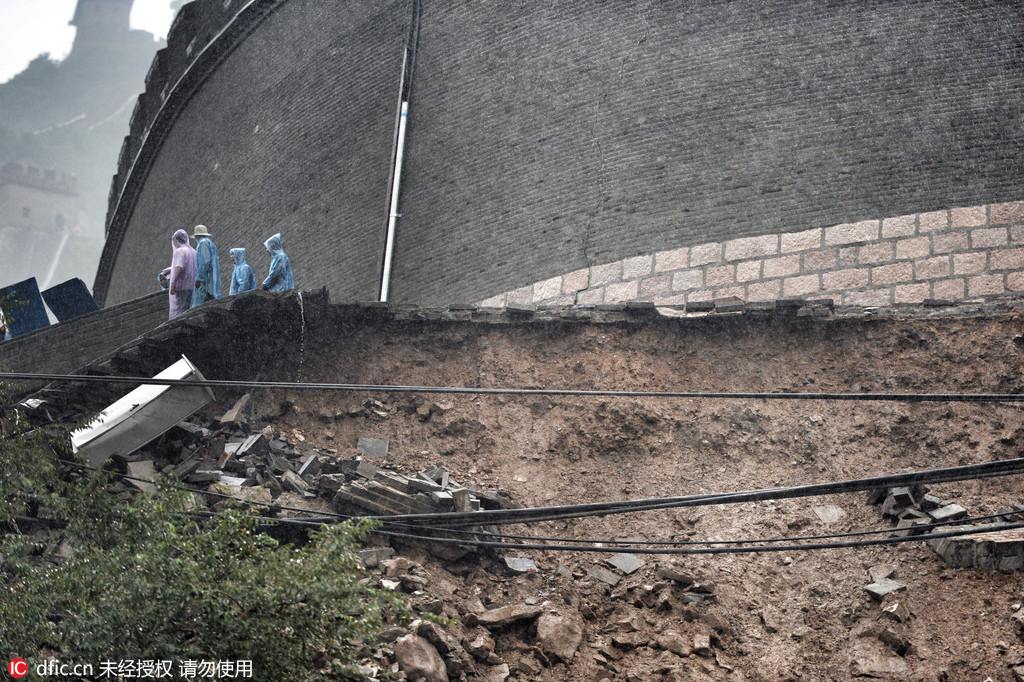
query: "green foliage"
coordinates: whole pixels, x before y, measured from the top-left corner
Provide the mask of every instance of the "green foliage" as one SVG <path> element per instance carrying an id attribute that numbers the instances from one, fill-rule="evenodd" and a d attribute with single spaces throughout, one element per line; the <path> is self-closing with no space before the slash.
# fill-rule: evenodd
<path id="1" fill-rule="evenodd" d="M 301 547 L 284 544 L 256 531 L 254 517 L 242 510 L 221 512 L 200 523 L 185 515 L 192 494 L 162 489 L 157 494 L 129 496 L 110 494 L 117 486 L 106 474 L 61 472 L 52 455 L 63 448 L 61 437 L 17 428 L 25 419 L 8 410 L 0 419 L 0 483 L 5 493 L 0 500 L 0 525 L 31 507 L 44 506 L 44 515 L 68 521 L 60 536 L 43 541 L 11 533 L 0 538 L 0 554 L 7 577 L 0 576 L 0 622 L 18 627 L 0 627 L 0 655 L 30 658 L 41 650 L 55 650 L 62 659 L 86 662 L 127 659 L 182 660 L 252 660 L 256 679 L 345 679 L 358 677 L 354 665 L 386 622 L 407 622 L 412 613 L 398 595 L 377 589 L 363 576 L 356 552 L 370 525 L 347 523 L 321 528 Z M 332 671 L 320 672 L 318 662 L 334 660 Z"/>

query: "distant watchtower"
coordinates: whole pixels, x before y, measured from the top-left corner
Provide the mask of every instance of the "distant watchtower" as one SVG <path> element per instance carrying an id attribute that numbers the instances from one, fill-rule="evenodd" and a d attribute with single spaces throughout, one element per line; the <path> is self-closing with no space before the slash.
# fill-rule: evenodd
<path id="1" fill-rule="evenodd" d="M 120 42 L 125 41 L 131 32 L 130 25 L 130 16 L 134 0 L 78 0 L 74 16 L 70 23 L 77 28 L 71 58 L 90 52 L 97 48 L 109 48 Z"/>

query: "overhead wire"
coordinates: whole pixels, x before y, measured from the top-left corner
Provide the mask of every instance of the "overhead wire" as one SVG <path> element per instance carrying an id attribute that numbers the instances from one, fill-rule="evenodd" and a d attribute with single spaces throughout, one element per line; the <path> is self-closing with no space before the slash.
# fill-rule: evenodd
<path id="1" fill-rule="evenodd" d="M 887 534 L 906 531 L 892 528 L 852 531 L 804 536 L 787 536 L 768 538 L 667 541 L 643 541 L 611 539 L 517 536 L 480 530 L 468 531 L 390 522 L 385 519 L 379 519 L 384 526 L 471 535 L 469 539 L 448 538 L 428 534 L 400 533 L 384 530 L 372 530 L 374 534 L 426 541 L 442 540 L 447 543 L 525 549 L 579 547 L 581 551 L 630 551 L 634 553 L 664 553 L 656 551 L 642 552 L 638 550 L 643 547 L 668 549 L 700 545 L 728 545 L 778 543 Z M 362 520 L 372 517 L 320 512 L 319 516 L 302 518 L 286 517 L 257 517 L 262 520 L 288 525 L 319 526 L 342 520 Z M 309 513 L 308 509 L 279 505 L 171 483 L 159 482 L 167 487 L 273 509 Z M 1004 517 L 1006 512 L 917 525 L 913 529 L 917 540 L 921 541 L 936 537 L 953 537 L 946 535 L 931 535 L 921 538 L 921 531 L 953 524 L 961 524 Z M 569 542 L 573 545 L 560 545 L 521 543 L 510 543 L 499 541 L 480 541 L 478 536 L 537 541 Z M 155 481 L 116 472 L 109 472 L 122 479 L 150 483 Z M 95 467 L 60 458 L 59 461 L 93 471 L 100 471 Z M 1001 524 L 988 527 L 993 531 L 1009 529 L 1012 525 Z M 854 543 L 840 546 L 868 546 Z M 782 547 L 807 546 L 802 545 L 782 545 Z"/>

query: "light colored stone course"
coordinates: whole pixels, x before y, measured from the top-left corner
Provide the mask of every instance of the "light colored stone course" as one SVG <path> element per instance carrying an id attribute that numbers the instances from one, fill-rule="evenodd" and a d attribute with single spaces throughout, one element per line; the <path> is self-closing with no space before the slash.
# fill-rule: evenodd
<path id="1" fill-rule="evenodd" d="M 818 275 L 807 275 L 787 278 L 783 282 L 783 293 L 785 297 L 796 296 L 804 296 L 816 293 L 821 289 Z"/>
<path id="2" fill-rule="evenodd" d="M 950 260 L 948 256 L 940 256 L 914 262 L 914 271 L 915 279 L 920 280 L 940 278 L 949 276 L 951 273 Z"/>
<path id="3" fill-rule="evenodd" d="M 759 279 L 761 278 L 761 272 L 762 260 L 742 261 L 736 265 L 735 277 L 735 281 L 740 282 L 747 282 Z"/>
<path id="4" fill-rule="evenodd" d="M 734 266 L 730 265 L 716 266 L 708 267 L 705 274 L 705 278 L 706 286 L 713 287 L 731 284 L 735 282 L 734 275 Z"/>
<path id="5" fill-rule="evenodd" d="M 779 299 L 782 291 L 781 280 L 769 280 L 762 282 L 749 284 L 746 289 L 747 301 L 767 301 Z"/>
<path id="6" fill-rule="evenodd" d="M 913 278 L 913 267 L 911 263 L 898 263 L 887 265 L 874 267 L 871 271 L 871 282 L 873 286 L 892 284 L 911 281 Z"/>
<path id="7" fill-rule="evenodd" d="M 624 259 L 622 267 L 622 279 L 626 281 L 642 277 L 651 273 L 653 266 L 653 258 L 649 255 L 643 255 Z"/>
<path id="8" fill-rule="evenodd" d="M 917 217 L 914 213 L 910 215 L 900 216 L 883 219 L 882 223 L 881 236 L 885 238 L 909 236 L 915 234 L 917 230 Z"/>
<path id="9" fill-rule="evenodd" d="M 829 290 L 840 290 L 861 288 L 867 286 L 869 279 L 869 270 L 866 268 L 858 268 L 856 269 L 847 269 L 824 273 L 822 275 L 822 284 L 824 289 Z"/>
<path id="10" fill-rule="evenodd" d="M 562 293 L 567 294 L 571 294 L 588 287 L 590 272 L 588 268 L 584 268 L 572 272 L 563 276 Z"/>
<path id="11" fill-rule="evenodd" d="M 997 228 L 978 229 L 972 230 L 970 234 L 970 240 L 972 248 L 984 248 L 1002 246 L 1008 244 L 1008 230 L 1004 227 L 995 227 Z"/>
<path id="12" fill-rule="evenodd" d="M 967 250 L 969 247 L 969 241 L 967 232 L 961 231 L 932 235 L 932 249 L 934 254 L 944 254 Z"/>
<path id="13" fill-rule="evenodd" d="M 987 268 L 988 255 L 987 252 L 975 252 L 973 253 L 953 254 L 953 270 L 954 274 L 976 274 L 983 273 Z"/>
<path id="14" fill-rule="evenodd" d="M 783 233 L 780 238 L 781 248 L 781 253 L 789 253 L 819 248 L 822 244 L 823 228 L 815 228 L 813 229 L 790 233 Z"/>
<path id="15" fill-rule="evenodd" d="M 725 260 L 730 261 L 743 260 L 751 258 L 757 258 L 778 254 L 779 235 L 765 235 L 763 236 L 749 237 L 736 239 L 725 242 Z"/>
<path id="16" fill-rule="evenodd" d="M 621 260 L 610 263 L 590 267 L 589 280 L 589 287 L 596 287 L 621 280 L 622 264 Z"/>
<path id="17" fill-rule="evenodd" d="M 861 246 L 858 248 L 858 263 L 863 264 L 874 264 L 890 262 L 894 259 L 894 243 L 890 241 L 882 241 Z"/>
<path id="18" fill-rule="evenodd" d="M 639 287 L 637 281 L 628 281 L 609 284 L 605 287 L 605 303 L 616 303 L 629 301 L 637 299 Z"/>
<path id="19" fill-rule="evenodd" d="M 984 205 L 979 207 L 972 207 L 954 208 L 950 210 L 952 227 L 972 227 L 983 226 L 987 224 L 987 211 Z"/>
<path id="20" fill-rule="evenodd" d="M 936 280 L 931 283 L 931 297 L 936 299 L 949 300 L 959 300 L 963 298 L 965 294 L 965 281 L 958 278 L 956 279 Z"/>
<path id="21" fill-rule="evenodd" d="M 978 275 L 968 279 L 968 296 L 982 296 L 999 294 L 1005 292 L 1003 275 Z"/>
<path id="22" fill-rule="evenodd" d="M 704 277 L 702 268 L 696 268 L 692 269 L 678 271 L 672 274 L 672 289 L 675 291 L 681 291 L 700 288 L 704 286 Z"/>
<path id="23" fill-rule="evenodd" d="M 775 258 L 766 259 L 763 263 L 763 277 L 767 278 L 784 276 L 798 273 L 800 270 L 800 256 L 796 254 L 792 255 Z"/>
<path id="24" fill-rule="evenodd" d="M 949 228 L 949 220 L 948 211 L 942 210 L 925 213 L 918 214 L 918 224 L 919 232 L 930 232 L 938 230 L 943 230 Z"/>
<path id="25" fill-rule="evenodd" d="M 893 295 L 893 299 L 895 303 L 920 303 L 925 299 L 930 297 L 930 286 L 926 283 L 919 284 L 899 285 L 894 288 Z"/>
<path id="26" fill-rule="evenodd" d="M 901 239 L 896 242 L 896 248 L 895 257 L 898 259 L 906 259 L 921 258 L 930 254 L 931 242 L 927 236 Z"/>
<path id="27" fill-rule="evenodd" d="M 709 243 L 690 248 L 690 256 L 689 263 L 691 267 L 695 266 L 721 262 L 722 246 L 720 243 Z"/>
<path id="28" fill-rule="evenodd" d="M 835 268 L 837 263 L 837 249 L 833 248 L 822 249 L 806 252 L 802 254 L 802 272 L 812 272 Z"/>
<path id="29" fill-rule="evenodd" d="M 559 276 L 538 282 L 533 285 L 533 301 L 538 302 L 553 298 L 561 294 L 562 284 L 562 277 Z"/>
<path id="30" fill-rule="evenodd" d="M 661 296 L 670 294 L 672 283 L 672 275 L 669 273 L 641 279 L 639 290 L 639 295 L 641 300 L 649 301 Z"/>
<path id="31" fill-rule="evenodd" d="M 990 258 L 990 270 L 1019 270 L 1024 269 L 1024 248 L 1016 248 L 1014 249 L 1005 249 L 992 251 Z"/>
<path id="32" fill-rule="evenodd" d="M 1018 201 L 999 204 L 994 204 L 990 206 L 990 224 L 1024 223 L 1024 201 Z"/>
<path id="33" fill-rule="evenodd" d="M 825 228 L 824 240 L 826 245 L 841 245 L 872 241 L 879 238 L 880 230 L 880 220 L 867 220 L 854 223 L 842 224 Z"/>
<path id="34" fill-rule="evenodd" d="M 663 272 L 680 269 L 687 267 L 689 261 L 690 247 L 683 247 L 677 249 L 659 252 L 655 255 L 655 272 Z"/>

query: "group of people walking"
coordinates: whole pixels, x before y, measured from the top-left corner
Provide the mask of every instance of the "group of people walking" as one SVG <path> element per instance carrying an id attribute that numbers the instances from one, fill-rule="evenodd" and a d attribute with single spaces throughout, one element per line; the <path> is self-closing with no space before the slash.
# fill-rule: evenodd
<path id="1" fill-rule="evenodd" d="M 206 226 L 197 224 L 192 235 L 196 242 L 195 249 L 191 246 L 187 230 L 178 229 L 172 237 L 172 261 L 170 267 L 164 269 L 158 276 L 161 286 L 166 286 L 169 298 L 169 318 L 173 318 L 189 309 L 221 297 L 220 266 L 218 250 Z M 275 234 L 264 243 L 272 258 L 268 275 L 259 286 L 266 291 L 278 292 L 291 290 L 295 286 L 290 261 L 283 248 L 283 242 L 280 234 Z M 229 296 L 257 289 L 257 280 L 251 267 L 246 261 L 246 249 L 239 247 L 230 249 L 234 264 L 229 291 Z"/>

